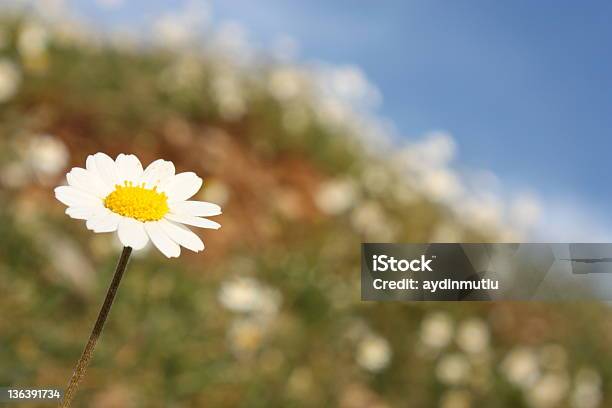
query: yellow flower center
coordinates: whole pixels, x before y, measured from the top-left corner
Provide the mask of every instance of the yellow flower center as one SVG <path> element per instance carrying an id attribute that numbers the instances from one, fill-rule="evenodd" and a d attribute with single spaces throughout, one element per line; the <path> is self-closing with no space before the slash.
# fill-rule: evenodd
<path id="1" fill-rule="evenodd" d="M 144 188 L 144 183 L 139 186 L 134 186 L 132 182 L 125 181 L 124 185 L 116 185 L 116 189 L 104 199 L 104 203 L 105 207 L 117 214 L 144 222 L 149 221 L 157 221 L 161 219 L 168 213 L 169 209 L 166 194 L 157 192 L 155 187 L 151 189 Z"/>

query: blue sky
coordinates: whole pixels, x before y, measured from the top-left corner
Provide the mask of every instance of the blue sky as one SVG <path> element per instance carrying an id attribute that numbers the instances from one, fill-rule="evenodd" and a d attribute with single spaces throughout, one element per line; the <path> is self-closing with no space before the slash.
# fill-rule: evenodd
<path id="1" fill-rule="evenodd" d="M 509 2 L 474 1 L 470 2 L 414 1 L 269 1 L 264 3 L 226 0 L 216 5 L 215 12 L 223 18 L 232 18 L 245 23 L 253 32 L 263 38 L 286 32 L 299 40 L 304 57 L 340 63 L 356 63 L 381 90 L 384 97 L 381 113 L 394 121 L 400 133 L 411 136 L 433 129 L 446 129 L 458 140 L 462 162 L 470 166 L 491 169 L 508 183 L 531 184 L 544 194 L 578 194 L 603 206 L 612 198 L 612 191 L 602 183 L 612 171 L 612 40 L 612 2 L 513 1 Z"/>
<path id="2" fill-rule="evenodd" d="M 394 122 L 399 134 L 414 138 L 429 130 L 445 130 L 453 134 L 459 146 L 460 166 L 492 170 L 508 186 L 531 187 L 543 196 L 574 201 L 604 215 L 610 207 L 612 189 L 606 187 L 607 175 L 612 172 L 612 36 L 612 1 L 469 1 L 463 2 L 414 0 L 366 1 L 225 0 L 212 3 L 213 20 L 234 20 L 243 24 L 256 42 L 265 47 L 281 35 L 291 35 L 300 44 L 300 59 L 358 65 L 380 89 L 384 100 L 378 112 Z M 83 10 L 115 22 L 142 21 L 162 11 L 171 11 L 178 1 L 128 1 L 120 8 L 110 11 L 97 10 L 91 1 L 77 1 Z"/>

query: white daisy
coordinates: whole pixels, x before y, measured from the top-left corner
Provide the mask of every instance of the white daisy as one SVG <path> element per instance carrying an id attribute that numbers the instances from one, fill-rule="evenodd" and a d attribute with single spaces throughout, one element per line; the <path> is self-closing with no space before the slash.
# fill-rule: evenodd
<path id="1" fill-rule="evenodd" d="M 180 256 L 180 245 L 197 253 L 205 248 L 202 240 L 193 232 L 181 224 L 204 228 L 219 229 L 220 224 L 202 217 L 207 217 L 221 214 L 221 207 L 213 203 L 198 201 L 187 201 L 202 187 L 202 179 L 192 172 L 176 173 L 173 162 L 162 160 L 156 160 L 145 169 L 137 157 L 133 155 L 120 154 L 115 160 L 102 152 L 87 157 L 86 168 L 73 168 L 67 175 L 68 186 L 62 186 L 55 189 L 56 198 L 68 207 L 66 212 L 71 218 L 85 220 L 88 229 L 97 233 L 117 231 L 122 244 L 135 250 L 142 249 L 150 240 L 168 258 Z"/>

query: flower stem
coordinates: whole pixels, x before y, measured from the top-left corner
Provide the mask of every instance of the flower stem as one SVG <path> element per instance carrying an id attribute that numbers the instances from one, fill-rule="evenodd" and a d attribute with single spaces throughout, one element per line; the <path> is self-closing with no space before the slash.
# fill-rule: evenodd
<path id="1" fill-rule="evenodd" d="M 106 297 L 98 315 L 97 319 L 84 350 L 80 358 L 77 363 L 59 408 L 69 408 L 78 390 L 79 385 L 85 374 L 86 370 L 93 355 L 94 349 L 98 339 L 100 336 L 114 300 L 118 288 L 123 275 L 126 269 L 132 250 L 130 247 L 124 247 L 116 268 L 112 281 L 107 292 Z"/>

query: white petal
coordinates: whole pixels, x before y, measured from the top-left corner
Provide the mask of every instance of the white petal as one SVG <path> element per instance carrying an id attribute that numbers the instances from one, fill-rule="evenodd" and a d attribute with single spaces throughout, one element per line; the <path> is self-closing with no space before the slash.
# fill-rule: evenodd
<path id="1" fill-rule="evenodd" d="M 145 169 L 141 179 L 139 183 L 145 183 L 145 187 L 151 189 L 158 185 L 168 177 L 175 175 L 175 168 L 172 162 L 160 159 L 153 162 Z"/>
<path id="2" fill-rule="evenodd" d="M 82 168 L 75 167 L 66 175 L 69 185 L 92 194 L 98 197 L 103 198 L 107 196 L 112 191 L 100 178 L 97 174 Z"/>
<path id="3" fill-rule="evenodd" d="M 104 207 L 100 206 L 93 207 L 89 206 L 90 207 L 70 207 L 66 209 L 65 213 L 73 219 L 88 220 L 97 216 L 104 215 L 106 212 Z"/>
<path id="4" fill-rule="evenodd" d="M 87 220 L 86 225 L 88 229 L 93 231 L 97 233 L 109 232 L 113 232 L 117 230 L 120 221 L 122 217 L 119 215 L 110 211 L 106 211 L 104 214 L 96 216 Z"/>
<path id="5" fill-rule="evenodd" d="M 102 199 L 84 191 L 71 186 L 62 186 L 55 188 L 55 195 L 58 200 L 64 204 L 68 206 L 102 206 L 103 204 Z"/>
<path id="6" fill-rule="evenodd" d="M 134 155 L 119 154 L 115 162 L 117 171 L 118 179 L 118 183 L 122 185 L 125 180 L 131 182 L 135 184 L 139 182 L 142 176 L 144 171 L 141 163 L 138 158 Z"/>
<path id="7" fill-rule="evenodd" d="M 187 228 L 181 225 L 176 224 L 164 219 L 158 222 L 161 228 L 169 237 L 171 239 L 180 245 L 195 252 L 203 251 L 205 245 L 197 235 Z"/>
<path id="8" fill-rule="evenodd" d="M 219 205 L 212 203 L 200 201 L 180 201 L 180 202 L 169 203 L 170 211 L 176 214 L 181 214 L 195 216 L 213 216 L 222 214 L 221 208 Z"/>
<path id="9" fill-rule="evenodd" d="M 165 217 L 167 219 L 179 223 L 199 227 L 203 228 L 218 229 L 222 226 L 218 223 L 204 218 L 202 218 L 186 215 L 181 215 L 172 213 L 168 213 Z"/>
<path id="10" fill-rule="evenodd" d="M 91 172 L 99 175 L 95 161 L 94 155 L 88 155 L 87 159 L 86 160 L 86 169 Z"/>
<path id="11" fill-rule="evenodd" d="M 202 179 L 192 172 L 184 172 L 186 173 L 181 173 L 167 179 L 162 182 L 159 187 L 159 191 L 166 193 L 169 202 L 175 202 L 188 200 L 190 198 L 198 192 L 202 185 Z"/>
<path id="12" fill-rule="evenodd" d="M 148 243 L 149 239 L 144 227 L 144 223 L 132 218 L 122 217 L 118 229 L 118 235 L 120 240 L 124 246 L 133 248 L 135 250 L 141 249 Z"/>
<path id="13" fill-rule="evenodd" d="M 153 243 L 165 256 L 169 258 L 178 257 L 180 254 L 180 246 L 175 242 L 171 239 L 168 236 L 162 229 L 159 224 L 159 222 L 148 222 L 144 224 L 147 232 L 150 238 Z"/>
<path id="14" fill-rule="evenodd" d="M 119 181 L 117 175 L 116 166 L 114 160 L 109 156 L 103 153 L 96 153 L 93 157 L 95 163 L 95 167 L 97 172 L 103 181 L 108 185 L 114 189 L 114 187 Z"/>

